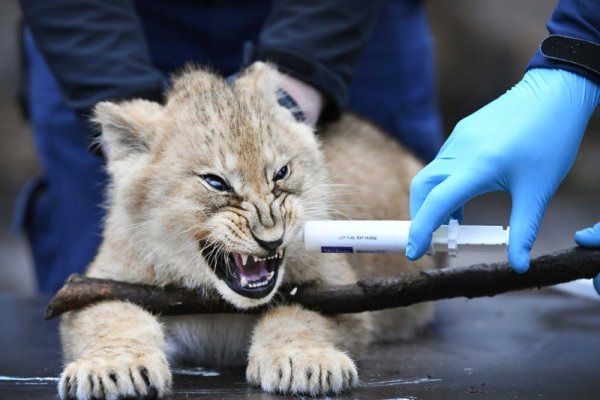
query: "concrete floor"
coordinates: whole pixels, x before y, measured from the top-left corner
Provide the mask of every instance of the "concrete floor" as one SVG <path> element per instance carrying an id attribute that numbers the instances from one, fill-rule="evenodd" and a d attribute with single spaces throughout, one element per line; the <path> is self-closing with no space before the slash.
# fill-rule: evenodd
<path id="1" fill-rule="evenodd" d="M 480 398 L 492 400 L 521 399 L 588 400 L 596 398 L 600 388 L 598 377 L 598 340 L 600 304 L 573 297 L 568 297 L 551 290 L 512 293 L 495 297 L 469 300 L 456 299 L 439 302 L 435 322 L 416 340 L 373 345 L 358 361 L 361 378 L 359 386 L 338 396 L 325 398 L 345 399 L 446 400 L 451 399 Z M 47 297 L 0 294 L 0 399 L 29 400 L 54 398 L 58 376 L 62 368 L 57 333 L 57 321 L 44 322 L 42 316 Z M 250 399 L 273 400 L 304 397 L 270 395 L 245 383 L 244 369 L 226 370 L 208 370 L 200 368 L 175 368 L 173 393 L 166 399 Z"/>

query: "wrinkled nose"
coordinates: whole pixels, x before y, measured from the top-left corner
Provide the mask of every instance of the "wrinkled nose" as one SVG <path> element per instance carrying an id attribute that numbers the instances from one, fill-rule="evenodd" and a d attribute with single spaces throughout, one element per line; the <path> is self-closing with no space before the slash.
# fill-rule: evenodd
<path id="1" fill-rule="evenodd" d="M 283 243 L 283 239 L 282 237 L 278 239 L 273 241 L 266 241 L 256 238 L 255 238 L 258 244 L 264 248 L 268 250 L 274 251 L 275 250 Z"/>

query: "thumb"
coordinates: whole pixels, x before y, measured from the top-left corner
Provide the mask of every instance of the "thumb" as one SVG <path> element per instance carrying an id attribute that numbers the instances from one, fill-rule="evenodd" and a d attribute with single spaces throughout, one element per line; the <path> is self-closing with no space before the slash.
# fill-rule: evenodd
<path id="1" fill-rule="evenodd" d="M 540 223 L 546 209 L 547 201 L 536 193 L 528 193 L 527 189 L 515 191 L 512 196 L 512 208 L 510 221 L 509 242 L 508 256 L 509 262 L 515 271 L 519 273 L 523 273 L 527 271 L 529 267 L 531 249 L 535 241 L 539 228 Z"/>
<path id="2" fill-rule="evenodd" d="M 574 238 L 575 242 L 579 245 L 583 247 L 600 247 L 600 222 L 591 227 L 576 232 Z"/>
<path id="3" fill-rule="evenodd" d="M 600 296 L 600 274 L 593 279 L 593 284 L 596 291 Z"/>
<path id="4" fill-rule="evenodd" d="M 406 252 L 406 256 L 411 260 L 417 259 L 426 253 L 430 246 L 433 232 L 452 215 L 457 213 L 457 210 L 467 201 L 471 198 L 484 192 L 484 188 L 479 182 L 485 178 L 464 173 L 450 176 L 430 191 L 420 208 L 414 217 L 411 224 L 409 234 L 409 239 Z"/>

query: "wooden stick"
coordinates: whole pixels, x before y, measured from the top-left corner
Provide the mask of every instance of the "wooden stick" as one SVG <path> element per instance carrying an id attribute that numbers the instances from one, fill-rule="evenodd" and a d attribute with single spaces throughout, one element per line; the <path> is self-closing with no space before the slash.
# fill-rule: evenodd
<path id="1" fill-rule="evenodd" d="M 322 287 L 282 287 L 271 304 L 296 303 L 325 314 L 352 313 L 405 306 L 421 302 L 458 297 L 470 298 L 495 295 L 503 292 L 547 286 L 584 278 L 592 278 L 600 273 L 600 249 L 573 248 L 564 251 L 540 257 L 531 261 L 529 272 L 522 274 L 516 274 L 507 263 L 477 264 L 469 267 L 449 268 L 428 271 L 415 274 L 406 274 L 380 279 L 364 279 L 350 285 Z M 46 311 L 46 319 L 50 319 L 69 311 L 79 309 L 100 301 L 109 300 L 123 300 L 137 304 L 154 313 L 165 315 L 175 315 L 199 313 L 258 313 L 266 306 L 248 310 L 240 310 L 225 302 L 215 290 L 193 290 L 169 287 L 163 288 L 153 286 L 90 278 L 73 274 L 50 302 Z"/>

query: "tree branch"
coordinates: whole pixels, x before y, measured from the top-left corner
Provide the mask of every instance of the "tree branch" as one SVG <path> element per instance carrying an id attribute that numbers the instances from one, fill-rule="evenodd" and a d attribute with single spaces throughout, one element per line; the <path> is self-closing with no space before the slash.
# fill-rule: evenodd
<path id="1" fill-rule="evenodd" d="M 421 302 L 458 297 L 470 298 L 496 295 L 503 292 L 547 286 L 584 278 L 592 278 L 600 273 L 600 249 L 574 248 L 531 260 L 530 270 L 524 274 L 516 274 L 507 263 L 477 264 L 469 267 L 449 268 L 428 271 L 415 274 L 406 274 L 380 279 L 364 279 L 350 285 L 322 287 L 282 287 L 274 300 L 275 303 L 296 303 L 325 314 L 352 313 L 405 306 Z M 103 300 L 124 300 L 140 305 L 151 312 L 166 315 L 175 315 L 199 313 L 256 313 L 268 306 L 247 310 L 240 310 L 225 302 L 217 292 L 212 290 L 194 290 L 169 287 L 161 288 L 153 286 L 90 278 L 78 275 L 71 275 L 65 284 L 49 303 L 46 312 L 46 319 L 50 319 L 69 311 L 81 308 Z"/>

